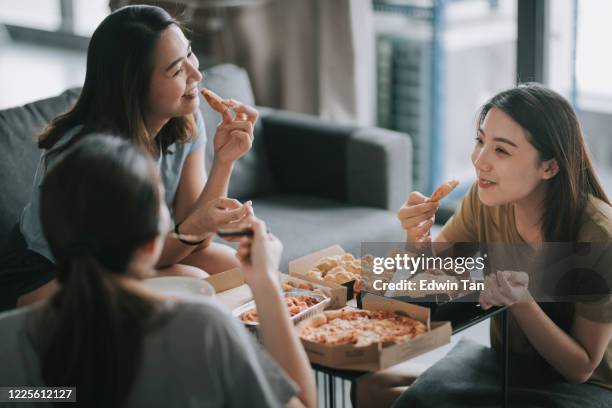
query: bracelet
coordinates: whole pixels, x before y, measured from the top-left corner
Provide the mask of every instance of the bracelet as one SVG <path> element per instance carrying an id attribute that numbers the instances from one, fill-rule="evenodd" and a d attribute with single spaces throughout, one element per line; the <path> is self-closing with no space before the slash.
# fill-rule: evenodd
<path id="1" fill-rule="evenodd" d="M 181 234 L 179 231 L 179 226 L 183 223 L 181 222 L 180 222 L 175 225 L 174 231 L 176 235 L 176 238 L 182 243 L 187 245 L 191 245 L 193 246 L 202 244 L 205 240 L 206 239 L 203 239 L 199 241 L 190 241 L 183 239 Z"/>

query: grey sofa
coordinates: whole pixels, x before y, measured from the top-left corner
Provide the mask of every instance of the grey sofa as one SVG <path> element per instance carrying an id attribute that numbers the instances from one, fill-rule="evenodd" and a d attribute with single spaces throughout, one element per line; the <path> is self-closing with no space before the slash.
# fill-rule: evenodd
<path id="1" fill-rule="evenodd" d="M 404 236 L 394 213 L 410 190 L 411 147 L 408 135 L 376 128 L 362 128 L 328 123 L 311 116 L 259 107 L 260 112 L 253 149 L 237 163 L 230 184 L 230 196 L 243 200 L 252 199 L 255 211 L 284 243 L 283 271 L 290 260 L 333 244 L 338 244 L 359 255 L 361 241 L 401 241 Z M 29 196 L 33 177 L 40 153 L 36 145 L 35 136 L 53 117 L 69 108 L 78 94 L 78 89 L 71 89 L 55 97 L 0 111 L 0 176 L 0 254 L 4 248 Z M 232 97 L 250 104 L 254 102 L 250 84 L 245 71 L 232 65 L 221 65 L 206 71 L 206 85 L 224 97 Z M 201 106 L 209 137 L 213 135 L 219 116 L 202 102 Z M 207 165 L 211 163 L 212 151 L 207 151 Z"/>

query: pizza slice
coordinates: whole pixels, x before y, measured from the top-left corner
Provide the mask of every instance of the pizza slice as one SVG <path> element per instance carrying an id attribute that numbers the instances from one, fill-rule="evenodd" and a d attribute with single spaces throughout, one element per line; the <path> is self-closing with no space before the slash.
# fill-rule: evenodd
<path id="1" fill-rule="evenodd" d="M 230 108 L 226 102 L 218 95 L 209 89 L 205 88 L 201 88 L 200 92 L 212 109 L 220 113 L 224 113 Z"/>

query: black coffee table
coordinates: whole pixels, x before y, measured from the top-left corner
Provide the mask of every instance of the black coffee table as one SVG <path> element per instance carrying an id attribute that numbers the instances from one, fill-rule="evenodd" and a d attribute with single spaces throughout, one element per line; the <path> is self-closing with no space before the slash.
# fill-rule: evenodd
<path id="1" fill-rule="evenodd" d="M 497 314 L 501 314 L 502 320 L 502 335 L 501 342 L 503 356 L 501 369 L 502 405 L 504 408 L 508 406 L 508 374 L 509 364 L 507 307 L 495 307 L 488 310 L 482 310 L 477 302 L 459 302 L 457 303 L 450 303 L 434 309 L 431 316 L 431 321 L 450 321 L 452 326 L 452 335 L 456 334 L 483 321 L 492 317 Z M 351 392 L 354 398 L 355 383 L 359 378 L 372 374 L 369 372 L 362 372 L 350 370 L 342 370 L 329 368 L 316 364 L 312 364 L 313 369 L 324 374 L 328 383 L 329 392 L 328 396 L 329 408 L 335 408 L 335 378 L 339 378 L 351 383 Z M 352 399 L 356 402 L 356 398 Z"/>

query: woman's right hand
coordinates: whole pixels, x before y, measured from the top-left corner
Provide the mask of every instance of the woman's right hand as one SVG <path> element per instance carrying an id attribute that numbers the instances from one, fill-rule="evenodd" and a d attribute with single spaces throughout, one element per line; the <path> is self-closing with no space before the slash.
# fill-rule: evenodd
<path id="1" fill-rule="evenodd" d="M 243 237 L 240 241 L 240 246 L 237 251 L 236 256 L 240 262 L 245 275 L 246 282 L 252 287 L 271 283 L 278 287 L 279 283 L 279 268 L 283 246 L 279 239 L 267 231 L 265 223 L 251 215 L 244 223 L 250 225 L 254 233 L 252 237 Z"/>
<path id="2" fill-rule="evenodd" d="M 398 211 L 397 216 L 401 223 L 402 227 L 406 232 L 408 242 L 431 242 L 431 237 L 429 232 L 435 221 L 435 214 L 439 206 L 439 202 L 426 202 L 427 197 L 414 190 L 409 196 L 407 200 L 404 204 Z"/>
<path id="3" fill-rule="evenodd" d="M 184 234 L 197 236 L 215 233 L 218 229 L 225 228 L 240 224 L 247 217 L 253 213 L 252 205 L 250 201 L 243 204 L 238 200 L 225 197 L 219 197 L 203 204 L 189 216 L 188 221 L 184 223 L 185 227 L 181 227 L 181 233 Z"/>
<path id="4" fill-rule="evenodd" d="M 246 218 L 253 214 L 252 202 L 248 201 L 244 204 L 237 200 L 223 197 L 214 200 L 208 207 L 208 215 L 210 216 L 213 232 L 223 228 L 230 228 L 237 225 L 241 225 Z M 228 242 L 234 239 L 228 238 Z"/>

